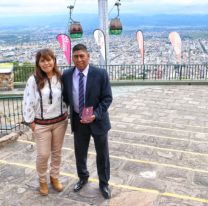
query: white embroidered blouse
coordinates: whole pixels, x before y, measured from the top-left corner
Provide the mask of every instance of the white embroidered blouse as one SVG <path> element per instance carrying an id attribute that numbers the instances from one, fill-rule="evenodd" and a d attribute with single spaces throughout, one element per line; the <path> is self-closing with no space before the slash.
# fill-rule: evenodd
<path id="1" fill-rule="evenodd" d="M 56 76 L 55 75 L 50 79 L 51 84 L 52 96 L 52 104 L 50 104 L 49 97 L 50 92 L 49 85 L 48 81 L 46 81 L 44 86 L 41 90 L 43 109 L 43 118 L 45 119 L 49 119 L 57 117 L 62 114 L 61 113 L 61 100 L 63 99 L 62 94 L 61 87 L 61 83 L 58 81 Z M 28 80 L 24 91 L 23 102 L 23 115 L 25 122 L 32 123 L 36 117 L 37 118 L 41 119 L 41 115 L 40 96 L 37 87 L 37 85 L 34 76 L 31 76 Z M 62 106 L 63 112 L 64 114 L 67 110 L 66 104 L 62 101 Z"/>

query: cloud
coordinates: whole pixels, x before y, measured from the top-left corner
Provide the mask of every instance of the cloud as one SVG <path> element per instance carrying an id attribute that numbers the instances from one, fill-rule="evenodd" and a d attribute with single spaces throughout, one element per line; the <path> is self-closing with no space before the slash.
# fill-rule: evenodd
<path id="1" fill-rule="evenodd" d="M 164 14 L 208 14 L 208 0 L 204 0 L 199 2 L 198 0 L 139 0 L 141 1 L 135 0 L 131 0 L 133 1 L 123 1 L 123 2 L 120 9 L 122 13 L 133 13 L 133 12 L 139 15 L 145 15 Z"/>
<path id="2" fill-rule="evenodd" d="M 0 7 L 0 15 L 2 16 L 19 15 L 23 16 L 24 15 L 45 14 L 56 13 L 62 13 L 65 9 L 67 12 L 67 1 L 63 0 L 37 0 L 33 1 L 27 0 L 19 0 L 17 4 L 16 1 L 12 0 L 7 1 L 5 0 L 1 0 Z"/>
<path id="3" fill-rule="evenodd" d="M 16 16 L 20 15 L 22 16 L 26 15 L 53 14 L 68 14 L 69 10 L 67 8 L 68 5 L 73 5 L 76 1 L 75 7 L 73 11 L 73 15 L 79 15 L 79 13 L 98 13 L 98 0 L 37 0 L 1 0 L 0 7 L 0 16 L 12 16 L 10 15 Z M 148 15 L 159 14 L 208 14 L 208 0 L 147 0 L 121 0 L 120 14 L 125 13 L 131 13 L 143 15 L 148 14 Z M 113 7 L 116 0 L 108 0 L 108 8 L 110 11 Z M 117 12 L 116 8 L 112 9 L 112 14 Z"/>
<path id="4" fill-rule="evenodd" d="M 3 7 L 1 8 L 6 7 L 19 7 L 21 5 L 19 4 L 6 4 L 0 3 L 0 8 Z"/>
<path id="5" fill-rule="evenodd" d="M 196 0 L 176 0 L 172 1 L 168 0 L 160 0 L 159 2 L 162 4 L 178 5 L 201 5 L 208 4 L 208 0 L 200 0 L 202 1 Z"/>

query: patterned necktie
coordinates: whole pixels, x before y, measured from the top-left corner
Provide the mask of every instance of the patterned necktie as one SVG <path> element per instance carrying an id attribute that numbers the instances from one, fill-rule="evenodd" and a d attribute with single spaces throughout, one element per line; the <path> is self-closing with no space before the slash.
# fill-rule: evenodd
<path id="1" fill-rule="evenodd" d="M 83 107 L 84 109 L 84 83 L 83 79 L 84 75 L 82 72 L 79 72 L 79 114 L 81 118 Z"/>

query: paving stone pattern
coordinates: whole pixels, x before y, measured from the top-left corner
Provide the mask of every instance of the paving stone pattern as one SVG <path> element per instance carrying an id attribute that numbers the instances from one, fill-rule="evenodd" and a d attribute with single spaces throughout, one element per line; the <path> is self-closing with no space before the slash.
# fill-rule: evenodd
<path id="1" fill-rule="evenodd" d="M 90 173 L 90 180 L 86 186 L 78 193 L 73 193 L 73 186 L 77 180 L 73 146 L 73 138 L 69 126 L 66 135 L 62 155 L 61 174 L 60 179 L 63 183 L 65 187 L 64 191 L 60 193 L 55 192 L 49 184 L 50 194 L 46 197 L 40 196 L 38 192 L 38 179 L 35 170 L 35 163 L 36 147 L 30 131 L 25 132 L 15 141 L 5 145 L 0 148 L 0 206 L 40 206 L 44 205 L 49 206 L 87 206 L 91 205 L 96 206 L 203 206 L 208 205 L 208 99 L 207 86 L 148 86 L 144 87 L 138 86 L 130 87 L 113 87 L 114 100 L 112 105 L 109 110 L 112 125 L 112 129 L 109 133 L 109 141 L 111 165 L 111 174 L 110 187 L 112 191 L 112 198 L 106 201 L 101 195 L 98 188 L 98 181 L 96 167 L 96 157 L 93 140 L 90 144 L 88 159 L 88 166 Z"/>

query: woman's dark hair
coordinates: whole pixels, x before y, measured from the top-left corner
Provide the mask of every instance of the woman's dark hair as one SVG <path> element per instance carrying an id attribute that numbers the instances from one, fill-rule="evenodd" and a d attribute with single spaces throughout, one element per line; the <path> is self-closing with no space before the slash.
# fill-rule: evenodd
<path id="1" fill-rule="evenodd" d="M 54 73 L 57 77 L 58 81 L 61 81 L 61 74 L 59 70 L 57 65 L 56 58 L 52 50 L 50 49 L 42 49 L 38 51 L 36 55 L 36 63 L 35 72 L 36 78 L 38 81 L 37 85 L 39 90 L 43 88 L 45 84 L 45 80 L 47 79 L 47 75 L 46 74 L 41 68 L 39 65 L 40 58 L 42 58 L 48 60 L 51 58 L 54 60 L 54 67 L 53 71 Z"/>

